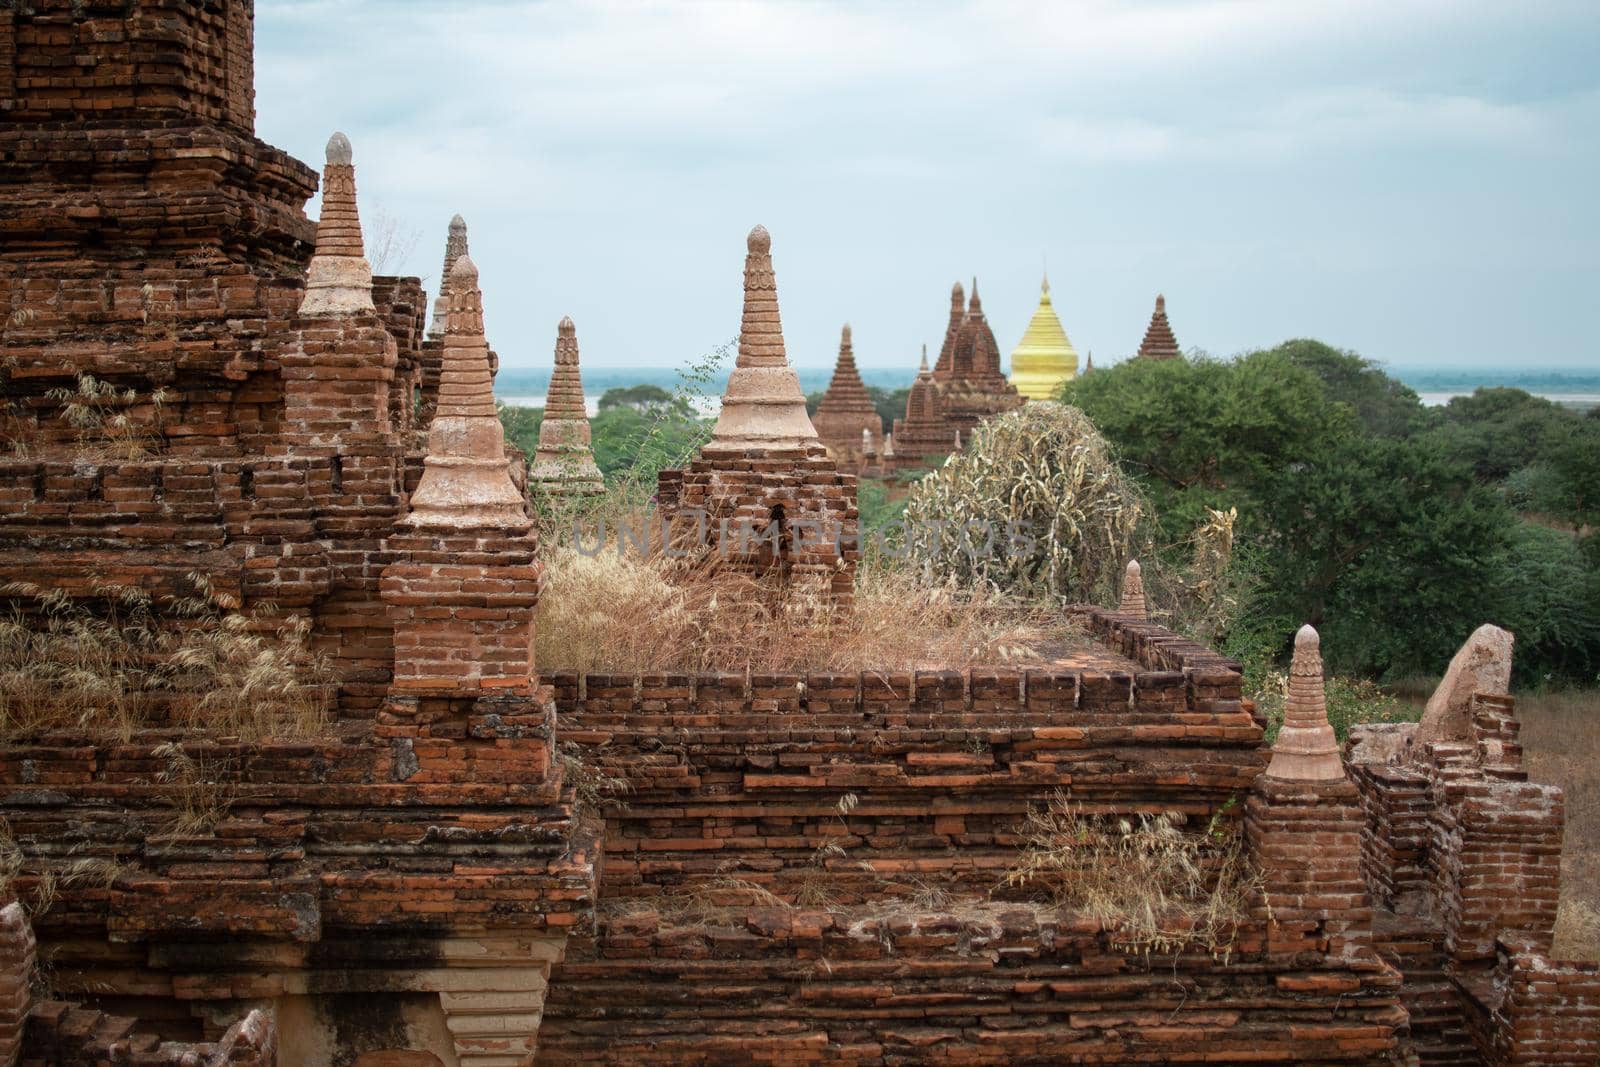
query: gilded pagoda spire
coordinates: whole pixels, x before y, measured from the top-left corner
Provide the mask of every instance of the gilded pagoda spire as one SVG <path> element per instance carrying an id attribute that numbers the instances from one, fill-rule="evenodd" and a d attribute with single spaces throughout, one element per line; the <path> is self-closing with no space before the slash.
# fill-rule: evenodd
<path id="1" fill-rule="evenodd" d="M 1046 275 L 1042 280 L 1039 303 L 1022 338 L 1011 354 L 1011 380 L 1021 394 L 1032 400 L 1053 400 L 1063 384 L 1077 376 L 1078 357 L 1053 307 L 1048 279 Z"/>

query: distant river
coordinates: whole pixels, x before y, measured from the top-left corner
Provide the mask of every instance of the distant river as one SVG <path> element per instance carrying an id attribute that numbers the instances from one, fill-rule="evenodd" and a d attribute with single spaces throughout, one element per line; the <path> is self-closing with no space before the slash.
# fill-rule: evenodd
<path id="1" fill-rule="evenodd" d="M 1545 392 L 1534 390 L 1529 390 L 1533 395 L 1542 397 L 1560 405 L 1579 412 L 1585 412 L 1596 407 L 1600 407 L 1600 393 Z M 1429 406 L 1443 406 L 1456 397 L 1470 396 L 1471 392 L 1419 392 L 1418 395 L 1423 404 Z"/>

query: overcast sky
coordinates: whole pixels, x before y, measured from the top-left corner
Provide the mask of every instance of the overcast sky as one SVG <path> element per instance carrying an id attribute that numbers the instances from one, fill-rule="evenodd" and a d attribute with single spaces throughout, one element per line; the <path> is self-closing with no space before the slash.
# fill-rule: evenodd
<path id="1" fill-rule="evenodd" d="M 420 240 L 388 273 L 418 273 L 435 290 L 449 216 L 463 213 L 483 280 L 489 334 L 507 367 L 547 367 L 562 314 L 575 318 L 585 365 L 678 365 L 737 334 L 745 233 L 758 221 L 770 229 L 790 360 L 805 367 L 832 364 L 841 323 L 850 321 L 862 365 L 914 367 L 919 344 L 942 340 L 951 282 L 976 276 L 1001 348 L 1009 354 L 1032 312 L 1046 261 L 1057 308 L 1075 346 L 1107 364 L 1136 349 L 1159 290 L 1181 344 L 1222 355 L 1307 335 L 1398 365 L 1600 368 L 1600 197 L 1600 4 L 1448 0 L 1217 0 L 1159 3 L 541 3 L 512 0 L 257 0 L 257 133 L 318 168 L 328 134 L 341 129 L 352 139 L 370 251 L 380 213 Z"/>

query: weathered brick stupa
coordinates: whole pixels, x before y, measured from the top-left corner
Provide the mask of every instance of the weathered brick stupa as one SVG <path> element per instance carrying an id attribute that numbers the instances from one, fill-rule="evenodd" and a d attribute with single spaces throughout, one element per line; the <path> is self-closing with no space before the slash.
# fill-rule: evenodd
<path id="1" fill-rule="evenodd" d="M 558 327 L 553 370 L 547 391 L 546 403 L 540 427 L 538 449 L 529 472 L 529 482 L 540 492 L 553 497 L 578 497 L 602 494 L 605 490 L 603 478 L 596 464 L 591 447 L 591 431 L 579 367 L 579 351 L 574 324 L 570 317 L 564 317 Z"/>
<path id="2" fill-rule="evenodd" d="M 961 294 L 959 283 L 953 288 L 951 323 L 955 327 L 953 337 L 947 326 L 946 349 L 942 349 L 934 370 L 934 384 L 940 395 L 941 411 L 952 430 L 960 430 L 966 437 L 985 419 L 1021 406 L 1024 398 L 1002 372 L 1000 350 L 982 308 L 975 278 L 969 300 L 959 325 L 955 324 L 956 306 Z"/>
<path id="3" fill-rule="evenodd" d="M 658 507 L 674 538 L 693 537 L 720 568 L 779 579 L 803 595 L 823 597 L 841 605 L 851 601 L 858 553 L 856 475 L 840 472 L 811 424 L 795 370 L 787 362 L 768 232 L 759 225 L 750 232 L 744 274 L 744 301 L 738 354 L 710 440 L 687 468 L 660 472 Z"/>
<path id="4" fill-rule="evenodd" d="M 894 421 L 892 449 L 886 449 L 884 463 L 886 467 L 901 469 L 915 468 L 940 461 L 951 453 L 953 445 L 952 430 L 942 411 L 942 401 L 928 364 L 926 351 L 924 347 L 918 375 L 908 395 L 905 417 Z"/>
<path id="5" fill-rule="evenodd" d="M 0 1063 L 13 1062 L 20 1023 L 22 1063 L 331 1064 L 378 1053 L 489 1067 L 532 1048 L 547 968 L 592 910 L 596 828 L 580 820 L 553 753 L 553 709 L 529 662 L 539 574 L 525 512 L 500 453 L 473 286 L 449 361 L 437 384 L 441 410 L 427 455 L 411 449 L 410 426 L 426 302 L 417 279 L 372 278 L 363 253 L 352 151 L 342 134 L 329 141 L 321 221 L 304 217 L 315 173 L 252 137 L 251 3 L 126 0 L 116 5 L 36 4 L 0 11 L 0 178 L 8 197 L 0 264 L 2 426 L 11 446 L 0 468 L 0 582 L 21 579 L 96 609 L 121 586 L 148 593 L 157 613 L 203 584 L 249 626 L 265 604 L 298 621 L 332 681 L 328 723 L 312 736 L 244 741 L 197 722 L 178 731 L 159 703 L 110 741 L 104 725 L 20 735 L 13 719 L 0 743 L 0 834 L 20 865 L 4 887 L 33 909 L 24 926 L 0 921 Z M 57 1001 L 39 999 L 21 945 L 34 939 Z M 161 622 L 177 631 L 207 624 L 179 612 Z M 60 389 L 94 417 L 69 417 Z M 0 610 L 32 610 L 8 590 Z M 208 811 L 174 832 L 193 803 Z"/>
<path id="6" fill-rule="evenodd" d="M 443 343 L 448 317 L 449 299 L 454 267 L 460 258 L 469 254 L 468 227 L 463 217 L 457 213 L 449 224 L 437 296 L 434 301 L 432 315 L 425 338 L 419 345 L 418 358 L 420 370 L 416 394 L 419 413 L 416 423 L 425 428 L 432 414 L 438 388 L 443 355 Z M 490 374 L 494 375 L 498 369 L 498 356 L 491 347 L 489 351 Z"/>
<path id="7" fill-rule="evenodd" d="M 1152 317 L 1135 358 L 1154 360 L 1182 359 L 1182 354 L 1168 320 L 1166 310 L 1164 295 L 1157 295 Z"/>
<path id="8" fill-rule="evenodd" d="M 853 355 L 851 328 L 847 323 L 842 329 L 839 353 L 834 374 L 812 420 L 819 437 L 839 464 L 863 462 L 866 451 L 876 452 L 883 433 L 882 421 L 858 372 Z"/>
<path id="9" fill-rule="evenodd" d="M 1035 401 L 1054 400 L 1064 383 L 1076 377 L 1078 369 L 1078 357 L 1053 307 L 1047 276 L 1042 280 L 1039 303 L 1022 338 L 1011 354 L 1011 382 L 1024 397 Z"/>

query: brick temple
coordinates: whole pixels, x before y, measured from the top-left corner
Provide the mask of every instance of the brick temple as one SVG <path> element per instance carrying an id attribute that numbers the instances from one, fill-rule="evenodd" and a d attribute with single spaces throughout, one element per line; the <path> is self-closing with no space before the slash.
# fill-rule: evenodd
<path id="1" fill-rule="evenodd" d="M 1297 635 L 1285 726 L 1271 745 L 1234 662 L 1153 623 L 1136 566 L 1119 610 L 1067 608 L 1085 640 L 1046 665 L 797 674 L 542 673 L 533 653 L 544 556 L 523 475 L 494 414 L 492 327 L 463 226 L 452 226 L 435 306 L 416 278 L 373 277 L 365 256 L 357 187 L 360 145 L 331 137 L 320 175 L 253 136 L 253 7 L 245 0 L 41 0 L 0 7 L 0 312 L 0 578 L 96 602 L 110 584 L 186 596 L 198 576 L 243 611 L 272 605 L 326 669 L 331 722 L 321 736 L 242 738 L 156 714 L 123 737 L 85 729 L 9 730 L 0 741 L 0 1066 L 501 1067 L 537 1063 L 1044 1063 L 1593 1064 L 1600 1055 L 1600 966 L 1551 958 L 1564 815 L 1561 791 L 1526 780 L 1509 680 L 1509 634 L 1474 634 L 1418 726 L 1358 727 L 1341 751 L 1326 720 L 1317 633 Z M 1260 880 L 1221 953 L 1199 945 L 1129 952 L 1112 925 L 998 892 L 1026 815 L 1062 792 L 1097 814 L 1181 813 L 1189 827 L 1234 827 Z M 748 234 L 740 352 L 713 438 L 691 464 L 662 478 L 661 511 L 765 522 L 854 517 L 854 479 L 828 458 L 785 357 L 770 234 Z M 1008 404 L 988 328 L 956 291 L 946 358 L 919 378 L 918 424 Z M 729 565 L 784 570 L 796 593 L 848 605 L 852 562 L 783 539 Z M 175 829 L 171 811 L 198 785 L 227 792 L 217 818 Z M 86 379 L 118 418 L 85 425 L 64 410 Z M 576 335 L 562 324 L 556 352 L 576 380 Z M 610 781 L 605 805 L 579 800 L 582 778 Z M 205 777 L 174 782 L 175 760 Z M 303 212 L 321 182 L 321 219 Z"/>

